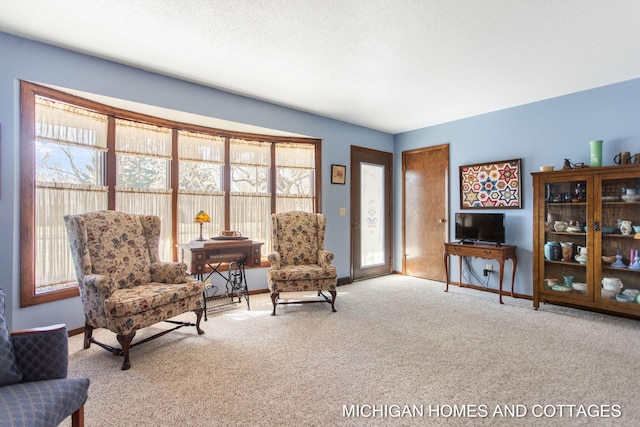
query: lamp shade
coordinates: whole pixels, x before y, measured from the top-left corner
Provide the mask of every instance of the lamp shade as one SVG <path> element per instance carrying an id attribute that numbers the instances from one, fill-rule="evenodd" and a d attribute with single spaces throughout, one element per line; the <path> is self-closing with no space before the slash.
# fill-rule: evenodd
<path id="1" fill-rule="evenodd" d="M 196 214 L 194 218 L 194 222 L 202 224 L 203 223 L 207 222 L 207 224 L 211 220 L 209 215 L 203 211 L 201 210 Z"/>

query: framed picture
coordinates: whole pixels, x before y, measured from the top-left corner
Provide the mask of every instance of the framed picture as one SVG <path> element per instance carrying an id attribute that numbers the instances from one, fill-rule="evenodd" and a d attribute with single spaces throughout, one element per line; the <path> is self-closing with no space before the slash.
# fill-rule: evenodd
<path id="1" fill-rule="evenodd" d="M 346 166 L 333 164 L 331 167 L 331 183 L 334 184 L 345 184 L 346 176 Z"/>
<path id="2" fill-rule="evenodd" d="M 460 209 L 517 209 L 522 208 L 521 193 L 521 159 L 515 159 L 459 166 L 460 180 Z"/>

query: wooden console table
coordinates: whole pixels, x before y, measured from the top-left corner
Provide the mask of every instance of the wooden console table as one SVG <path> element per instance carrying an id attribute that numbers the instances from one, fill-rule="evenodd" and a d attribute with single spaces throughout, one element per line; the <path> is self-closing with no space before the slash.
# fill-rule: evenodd
<path id="1" fill-rule="evenodd" d="M 234 292 L 238 297 L 238 302 L 242 301 L 240 296 L 244 295 L 249 309 L 249 296 L 245 273 L 245 266 L 256 267 L 261 266 L 261 248 L 264 243 L 246 239 L 235 239 L 233 240 L 216 240 L 194 241 L 187 244 L 179 244 L 175 245 L 181 250 L 181 260 L 187 264 L 189 274 L 195 276 L 198 280 L 205 281 L 212 275 L 216 273 L 224 279 L 227 293 L 233 303 Z M 223 263 L 229 263 L 229 268 L 225 277 L 219 269 Z M 203 294 L 205 318 L 207 320 L 207 298 L 206 289 Z"/>
<path id="2" fill-rule="evenodd" d="M 502 289 L 504 265 L 505 260 L 511 259 L 512 263 L 511 297 L 514 297 L 514 285 L 517 263 L 516 250 L 517 246 L 507 245 L 498 246 L 489 244 L 444 243 L 444 263 L 446 278 L 446 287 L 445 292 L 448 291 L 450 281 L 449 276 L 449 255 L 455 255 L 459 257 L 459 283 L 462 287 L 462 256 L 468 256 L 485 259 L 497 260 L 499 263 L 499 302 L 503 305 L 502 296 Z"/>

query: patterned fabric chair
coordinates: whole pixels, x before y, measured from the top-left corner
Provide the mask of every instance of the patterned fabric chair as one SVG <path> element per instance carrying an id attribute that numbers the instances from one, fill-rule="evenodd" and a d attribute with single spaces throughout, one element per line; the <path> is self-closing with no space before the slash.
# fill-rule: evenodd
<path id="1" fill-rule="evenodd" d="M 305 302 L 330 302 L 333 312 L 337 311 L 335 307 L 337 276 L 336 266 L 330 264 L 334 257 L 333 253 L 324 249 L 324 242 L 326 223 L 326 217 L 322 214 L 318 214 L 294 211 L 277 214 L 272 214 L 272 251 L 268 256 L 271 266 L 268 271 L 268 281 L 273 307 L 272 315 L 276 314 L 276 303 L 290 303 L 285 301 L 278 301 L 281 292 L 317 291 L 325 300 L 296 301 L 296 303 Z M 330 300 L 322 291 L 328 291 L 331 296 Z"/>
<path id="2" fill-rule="evenodd" d="M 160 262 L 158 252 L 160 229 L 160 218 L 156 216 L 128 214 L 115 211 L 100 211 L 78 215 L 68 215 L 64 218 L 78 281 L 85 317 L 85 332 L 84 347 L 88 348 L 92 342 L 124 358 L 122 370 L 130 369 L 129 348 L 184 326 L 195 326 L 199 335 L 205 333 L 199 328 L 203 310 L 202 295 L 204 284 L 186 277 L 186 264 L 179 262 Z M 173 328 L 132 344 L 136 331 L 162 321 L 178 325 Z M 93 328 L 106 328 L 115 333 L 122 348 L 115 348 L 99 342 L 92 337 Z M 167 320 L 188 311 L 195 311 L 196 324 Z"/>
<path id="3" fill-rule="evenodd" d="M 64 325 L 55 325 L 47 327 L 8 332 L 4 316 L 4 291 L 0 288 L 0 427 L 28 426 L 33 427 L 54 427 L 70 416 L 74 427 L 81 427 L 84 423 L 84 415 L 83 408 L 88 396 L 89 378 L 67 378 L 68 360 L 68 341 L 67 330 Z"/>

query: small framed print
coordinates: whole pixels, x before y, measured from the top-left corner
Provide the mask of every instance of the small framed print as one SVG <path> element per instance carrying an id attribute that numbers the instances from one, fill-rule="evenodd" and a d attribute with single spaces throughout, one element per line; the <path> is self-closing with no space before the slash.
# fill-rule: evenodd
<path id="1" fill-rule="evenodd" d="M 345 184 L 346 176 L 346 166 L 344 165 L 339 165 L 333 164 L 331 167 L 331 183 L 334 184 Z"/>

